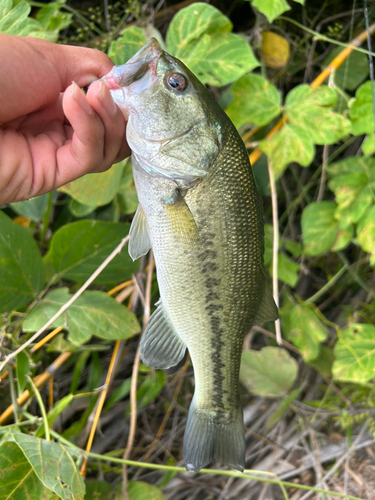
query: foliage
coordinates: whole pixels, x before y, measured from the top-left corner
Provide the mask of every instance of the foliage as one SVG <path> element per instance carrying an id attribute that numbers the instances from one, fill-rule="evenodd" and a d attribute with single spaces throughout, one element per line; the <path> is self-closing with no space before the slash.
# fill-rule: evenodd
<path id="1" fill-rule="evenodd" d="M 308 84 L 324 65 L 330 64 L 342 48 L 314 40 L 280 15 L 290 10 L 290 17 L 301 19 L 303 1 L 255 0 L 235 3 L 235 9 L 247 9 L 247 28 L 236 18 L 206 3 L 194 2 L 176 12 L 165 26 L 151 24 L 145 1 L 109 5 L 108 15 L 103 14 L 100 7 L 90 7 L 88 11 L 76 10 L 61 0 L 31 9 L 32 2 L 5 0 L 0 1 L 0 33 L 38 37 L 61 43 L 80 43 L 105 50 L 116 64 L 123 64 L 139 50 L 150 35 L 156 36 L 169 53 L 181 59 L 213 92 L 243 138 L 249 153 L 258 146 L 266 155 L 254 168 L 256 180 L 265 197 L 265 269 L 270 278 L 273 274 L 272 262 L 274 237 L 267 160 L 275 177 L 279 218 L 277 275 L 281 288 L 280 308 L 281 328 L 291 353 L 259 333 L 252 337 L 253 344 L 243 352 L 240 376 L 245 399 L 270 398 L 279 405 L 265 423 L 268 430 L 289 412 L 295 411 L 294 401 L 301 397 L 306 373 L 314 373 L 321 385 L 330 382 L 354 405 L 360 405 L 362 415 L 356 419 L 343 411 L 343 400 L 330 396 L 308 404 L 341 413 L 338 422 L 344 430 L 367 418 L 373 431 L 375 426 L 366 410 L 375 405 L 375 396 L 369 387 L 375 376 L 374 284 L 371 276 L 375 262 L 375 148 L 373 96 L 366 55 L 355 51 L 331 76 L 329 82 L 314 89 Z M 133 275 L 144 277 L 145 267 L 133 262 L 124 248 L 76 301 L 49 329 L 61 327 L 60 334 L 39 351 L 23 351 L 17 355 L 14 375 L 8 381 L 18 398 L 26 389 L 35 397 L 27 376 L 37 377 L 56 359 L 57 353 L 71 353 L 69 387 L 60 393 L 47 418 L 30 419 L 36 408 L 21 405 L 14 410 L 17 420 L 11 431 L 0 428 L 0 498 L 122 499 L 121 484 L 114 488 L 102 479 L 107 472 L 120 476 L 120 469 L 107 464 L 99 471 L 93 461 L 89 480 L 83 481 L 78 471 L 82 459 L 71 446 L 82 445 L 98 399 L 97 388 L 103 384 L 108 367 L 108 351 L 115 340 L 126 340 L 126 354 L 133 358 L 141 321 L 140 308 L 132 310 L 107 293 L 114 285 L 129 282 L 134 289 Z M 122 161 L 105 173 L 88 175 L 53 192 L 27 201 L 0 207 L 0 346 L 7 353 L 19 347 L 63 306 L 129 232 L 130 223 L 138 203 L 129 161 Z M 147 411 L 158 400 L 168 409 L 171 397 L 170 375 L 141 366 L 136 393 L 139 411 Z M 131 369 L 126 365 L 119 380 L 114 379 L 103 410 L 105 415 L 122 407 L 122 420 L 130 418 L 129 397 L 131 390 Z M 130 500 L 146 498 L 164 499 L 160 488 L 142 481 L 128 483 Z M 45 425 L 53 426 L 73 406 L 77 398 L 85 402 L 78 416 L 67 418 L 59 431 L 62 443 L 47 440 Z M 317 25 L 319 15 L 310 2 L 305 5 L 310 18 Z M 7 407 L 12 401 L 0 378 L 0 392 Z M 265 137 L 280 117 L 284 122 L 278 133 Z M 180 411 L 187 401 L 178 393 L 174 402 Z M 184 394 L 192 393 L 190 379 L 186 376 Z M 336 34 L 339 40 L 349 40 L 349 30 Z M 152 290 L 153 303 L 158 299 L 155 281 Z M 175 464 L 178 453 L 174 447 L 170 463 Z M 266 324 L 269 336 L 273 334 L 273 324 Z M 165 476 L 161 483 L 166 485 L 172 476 Z M 355 32 L 362 24 L 356 21 Z M 315 59 L 311 64 L 310 48 Z"/>

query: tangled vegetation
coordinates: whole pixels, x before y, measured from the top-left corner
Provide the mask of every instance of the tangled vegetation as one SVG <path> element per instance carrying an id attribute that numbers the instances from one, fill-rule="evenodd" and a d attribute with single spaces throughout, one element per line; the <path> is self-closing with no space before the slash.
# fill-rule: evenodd
<path id="1" fill-rule="evenodd" d="M 153 35 L 169 52 L 182 60 L 211 90 L 238 129 L 249 152 L 256 181 L 264 199 L 266 253 L 265 262 L 280 308 L 280 324 L 253 328 L 246 337 L 240 375 L 247 430 L 247 466 L 254 470 L 242 476 L 239 472 L 209 470 L 196 475 L 181 474 L 182 437 L 193 388 L 189 359 L 167 372 L 151 370 L 139 363 L 138 338 L 158 297 L 152 254 L 133 264 L 124 247 L 59 317 L 52 319 L 114 250 L 123 247 L 137 203 L 130 162 L 125 160 L 104 173 L 88 175 L 49 194 L 0 207 L 0 438 L 0 499 L 121 499 L 126 488 L 130 499 L 259 498 L 317 498 L 324 491 L 341 498 L 371 498 L 374 490 L 375 374 L 375 159 L 374 113 L 365 15 L 361 5 L 340 1 L 232 0 L 207 3 L 140 0 L 41 3 L 32 1 L 0 0 L 0 32 L 98 48 L 107 52 L 116 65 L 124 63 Z M 337 59 L 359 33 L 363 36 L 353 52 Z M 375 11 L 368 11 L 369 25 Z"/>

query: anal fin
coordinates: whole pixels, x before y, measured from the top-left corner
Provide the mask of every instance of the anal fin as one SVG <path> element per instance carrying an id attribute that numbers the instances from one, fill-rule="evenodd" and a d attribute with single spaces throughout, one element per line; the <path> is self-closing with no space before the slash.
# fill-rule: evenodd
<path id="1" fill-rule="evenodd" d="M 131 225 L 129 233 L 130 238 L 128 248 L 129 254 L 133 261 L 139 258 L 147 253 L 151 249 L 151 244 L 147 220 L 143 210 L 140 204 L 139 204 Z"/>
<path id="2" fill-rule="evenodd" d="M 150 318 L 149 322 L 142 336 L 140 344 L 140 353 L 143 363 L 153 368 L 160 369 L 166 369 L 175 365 L 184 357 L 186 346 L 175 331 L 163 307 L 161 302 Z"/>
<path id="3" fill-rule="evenodd" d="M 258 310 L 256 316 L 254 320 L 253 325 L 260 325 L 267 321 L 274 321 L 278 319 L 278 310 L 272 295 L 271 289 L 265 281 L 262 299 L 260 302 Z"/>

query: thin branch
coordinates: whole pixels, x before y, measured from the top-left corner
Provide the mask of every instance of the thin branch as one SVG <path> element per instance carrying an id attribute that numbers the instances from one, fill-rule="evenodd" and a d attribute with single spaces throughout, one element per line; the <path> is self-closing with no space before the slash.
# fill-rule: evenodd
<path id="1" fill-rule="evenodd" d="M 137 415 L 137 385 L 140 360 L 140 346 L 138 346 L 133 366 L 132 374 L 130 396 L 130 425 L 128 438 L 123 458 L 126 461 L 129 457 L 133 447 L 136 429 Z M 146 288 L 144 302 L 143 331 L 144 331 L 149 321 L 151 305 L 151 289 L 154 264 L 153 252 L 150 250 L 149 260 L 147 274 Z M 127 486 L 128 481 L 127 472 L 127 466 L 124 462 L 122 470 L 122 491 L 125 498 L 128 499 Z"/>
<path id="2" fill-rule="evenodd" d="M 279 304 L 278 275 L 278 262 L 279 240 L 278 208 L 277 199 L 277 195 L 275 179 L 273 171 L 270 160 L 268 158 L 268 169 L 270 185 L 272 205 L 273 236 L 273 256 L 272 261 L 273 279 L 273 297 L 275 302 L 278 307 Z M 280 323 L 280 319 L 275 320 L 275 327 L 277 343 L 282 346 L 282 340 Z"/>
<path id="3" fill-rule="evenodd" d="M 72 297 L 67 303 L 62 306 L 59 310 L 45 325 L 28 340 L 14 352 L 7 356 L 4 360 L 0 365 L 0 373 L 6 365 L 13 359 L 29 345 L 35 341 L 48 327 L 52 325 L 54 321 L 62 315 L 75 301 L 88 287 L 103 270 L 121 251 L 124 246 L 129 240 L 129 235 L 120 241 L 120 243 L 90 277 L 82 286 Z"/>

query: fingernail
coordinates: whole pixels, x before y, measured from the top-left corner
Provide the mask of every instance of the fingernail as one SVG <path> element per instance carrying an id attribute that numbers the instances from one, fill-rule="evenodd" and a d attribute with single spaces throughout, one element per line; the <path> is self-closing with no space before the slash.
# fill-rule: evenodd
<path id="1" fill-rule="evenodd" d="M 100 101 L 102 105 L 107 112 L 107 113 L 111 115 L 115 115 L 117 110 L 117 107 L 112 98 L 110 93 L 108 89 L 103 81 L 101 81 L 100 84 L 100 89 L 98 94 L 98 98 Z"/>
<path id="2" fill-rule="evenodd" d="M 93 110 L 87 101 L 86 98 L 77 84 L 73 81 L 72 83 L 73 89 L 73 98 L 76 102 L 87 114 L 91 115 L 95 112 Z"/>

